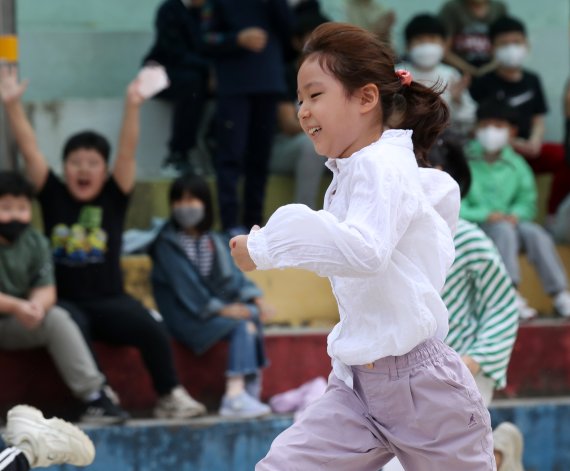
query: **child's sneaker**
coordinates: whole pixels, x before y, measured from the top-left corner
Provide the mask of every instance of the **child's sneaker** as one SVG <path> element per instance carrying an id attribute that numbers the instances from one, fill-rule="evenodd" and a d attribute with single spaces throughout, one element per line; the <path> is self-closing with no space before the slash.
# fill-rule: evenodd
<path id="1" fill-rule="evenodd" d="M 6 443 L 19 449 L 24 453 L 31 467 L 46 467 L 59 464 L 70 464 L 76 466 L 88 466 L 93 462 L 95 455 L 94 445 L 87 435 L 75 426 L 59 418 L 45 419 L 41 411 L 30 406 L 20 405 L 13 408 L 8 412 L 6 429 L 3 437 Z"/>
<path id="2" fill-rule="evenodd" d="M 206 413 L 207 411 L 205 406 L 192 398 L 183 386 L 177 386 L 167 395 L 159 398 L 157 405 L 154 410 L 155 417 L 160 418 L 185 419 L 207 414 Z"/>
<path id="3" fill-rule="evenodd" d="M 529 306 L 527 301 L 518 291 L 516 294 L 516 300 L 517 306 L 519 313 L 519 319 L 522 321 L 529 320 L 534 318 L 538 315 L 538 311 L 530 306 Z"/>
<path id="4" fill-rule="evenodd" d="M 229 397 L 225 395 L 222 400 L 222 404 L 219 412 L 221 416 L 229 418 L 235 418 L 242 419 L 262 417 L 271 414 L 271 408 L 267 405 L 252 397 L 245 391 L 233 397 Z"/>
<path id="5" fill-rule="evenodd" d="M 494 450 L 501 453 L 501 461 L 497 471 L 524 471 L 522 460 L 523 450 L 523 437 L 519 429 L 513 424 L 509 422 L 502 422 L 493 432 Z"/>
<path id="6" fill-rule="evenodd" d="M 553 300 L 554 308 L 561 316 L 566 317 L 570 317 L 570 292 L 566 291 L 562 291 L 555 296 Z"/>
<path id="7" fill-rule="evenodd" d="M 88 403 L 86 408 L 80 419 L 81 422 L 99 425 L 104 425 L 121 424 L 130 418 L 129 414 L 116 404 L 114 403 L 113 399 L 109 396 L 105 390 L 102 390 L 99 398 Z"/>

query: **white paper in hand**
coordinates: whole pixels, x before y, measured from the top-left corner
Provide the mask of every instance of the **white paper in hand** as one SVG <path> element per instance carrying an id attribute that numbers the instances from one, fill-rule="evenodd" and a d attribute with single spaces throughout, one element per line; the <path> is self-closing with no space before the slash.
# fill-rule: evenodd
<path id="1" fill-rule="evenodd" d="M 169 80 L 164 67 L 160 65 L 149 65 L 143 67 L 138 74 L 139 88 L 139 93 L 146 99 L 155 95 L 169 86 Z"/>

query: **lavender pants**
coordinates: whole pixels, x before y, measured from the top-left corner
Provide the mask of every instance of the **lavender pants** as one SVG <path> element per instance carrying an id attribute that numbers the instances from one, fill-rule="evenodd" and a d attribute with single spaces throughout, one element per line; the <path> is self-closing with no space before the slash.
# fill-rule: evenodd
<path id="1" fill-rule="evenodd" d="M 377 471 L 396 455 L 407 471 L 494 471 L 496 467 L 493 454 L 492 435 L 489 414 L 483 403 L 473 378 L 457 353 L 440 341 L 431 339 L 421 344 L 404 356 L 383 358 L 369 365 L 353 366 L 354 388 L 350 388 L 333 374 L 330 375 L 328 387 L 323 397 L 307 409 L 296 423 L 276 438 L 267 456 L 257 464 L 255 471 Z"/>

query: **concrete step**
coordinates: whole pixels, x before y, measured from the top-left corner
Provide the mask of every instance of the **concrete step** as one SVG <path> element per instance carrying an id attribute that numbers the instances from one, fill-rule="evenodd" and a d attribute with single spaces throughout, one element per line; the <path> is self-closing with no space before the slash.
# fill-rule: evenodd
<path id="1" fill-rule="evenodd" d="M 95 444 L 97 452 L 95 462 L 88 469 L 92 471 L 249 471 L 253 470 L 256 462 L 266 454 L 274 438 L 292 424 L 292 416 L 273 415 L 263 419 L 230 421 L 214 416 L 184 421 L 132 420 L 126 426 L 104 427 L 83 427 Z M 506 420 L 513 422 L 521 429 L 525 439 L 524 460 L 525 471 L 565 471 L 570 469 L 570 397 L 534 400 L 499 400 L 494 402 L 490 408 L 493 427 Z M 66 466 L 51 468 L 62 471 L 76 468 Z"/>

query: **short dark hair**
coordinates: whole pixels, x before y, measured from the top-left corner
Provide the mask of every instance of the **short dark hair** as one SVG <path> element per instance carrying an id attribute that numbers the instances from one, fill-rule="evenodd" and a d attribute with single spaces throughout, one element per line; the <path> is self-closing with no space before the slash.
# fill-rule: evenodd
<path id="1" fill-rule="evenodd" d="M 63 148 L 63 160 L 65 161 L 73 151 L 80 149 L 85 149 L 94 150 L 100 154 L 106 163 L 108 163 L 111 150 L 111 146 L 108 140 L 100 134 L 94 131 L 87 130 L 75 134 L 69 137 Z"/>
<path id="2" fill-rule="evenodd" d="M 194 174 L 185 174 L 172 182 L 169 192 L 169 203 L 172 207 L 173 203 L 180 200 L 186 195 L 190 195 L 200 200 L 204 203 L 205 211 L 204 218 L 196 227 L 197 231 L 204 232 L 212 228 L 214 220 L 214 212 L 210 187 L 207 181 L 201 177 Z"/>
<path id="3" fill-rule="evenodd" d="M 32 185 L 24 176 L 17 172 L 13 171 L 0 171 L 0 197 L 7 196 L 7 195 L 19 197 L 21 196 L 25 197 L 31 201 L 34 197 L 35 193 L 34 187 Z"/>
<path id="4" fill-rule="evenodd" d="M 489 28 L 489 37 L 492 44 L 495 41 L 496 37 L 502 34 L 516 32 L 521 32 L 526 38 L 526 29 L 523 22 L 513 17 L 503 16 L 492 23 Z"/>
<path id="5" fill-rule="evenodd" d="M 417 36 L 424 35 L 437 35 L 444 39 L 447 37 L 447 31 L 442 21 L 436 16 L 427 13 L 423 14 L 417 15 L 410 20 L 406 26 L 404 31 L 406 42 L 408 43 Z"/>
<path id="6" fill-rule="evenodd" d="M 489 119 L 505 121 L 514 126 L 518 126 L 518 115 L 516 111 L 503 100 L 492 99 L 488 99 L 479 104 L 476 115 L 478 121 Z"/>
<path id="7" fill-rule="evenodd" d="M 458 135 L 446 129 L 438 138 L 430 150 L 427 157 L 430 164 L 435 167 L 440 167 L 452 177 L 459 185 L 461 197 L 465 197 L 468 193 L 471 185 L 471 172 L 463 150 L 463 145 L 462 138 Z"/>

